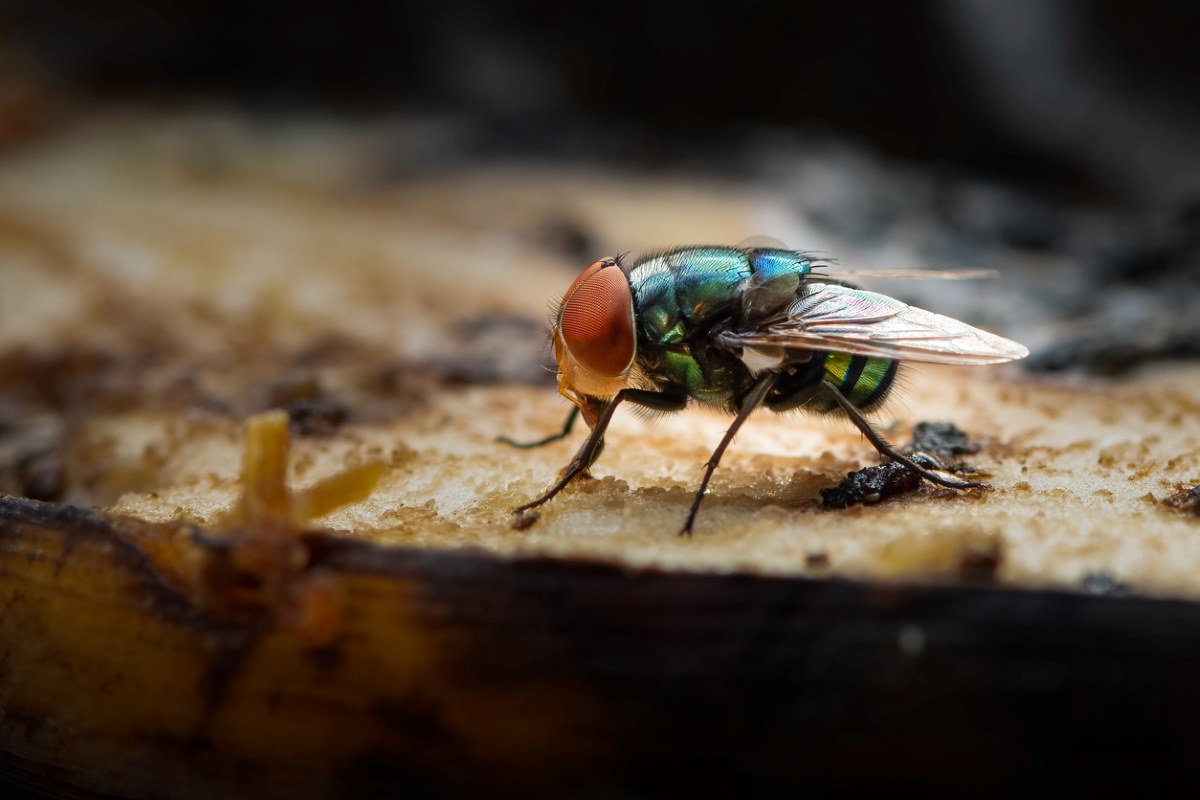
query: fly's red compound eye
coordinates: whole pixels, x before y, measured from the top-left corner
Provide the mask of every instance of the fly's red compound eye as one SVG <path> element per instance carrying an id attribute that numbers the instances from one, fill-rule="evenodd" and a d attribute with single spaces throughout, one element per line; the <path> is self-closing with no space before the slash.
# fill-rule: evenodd
<path id="1" fill-rule="evenodd" d="M 566 348 L 580 366 L 598 376 L 617 377 L 625 372 L 633 358 L 635 349 L 634 326 L 631 291 L 627 278 L 613 259 L 603 259 L 590 265 L 576 280 L 566 294 L 559 314 L 559 330 Z"/>

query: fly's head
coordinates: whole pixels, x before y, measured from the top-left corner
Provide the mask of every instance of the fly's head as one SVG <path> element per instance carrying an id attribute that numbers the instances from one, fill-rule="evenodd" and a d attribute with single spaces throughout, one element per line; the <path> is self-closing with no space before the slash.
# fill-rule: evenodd
<path id="1" fill-rule="evenodd" d="M 589 424 L 594 424 L 605 402 L 627 386 L 636 351 L 635 318 L 631 288 L 627 277 L 614 258 L 604 258 L 593 263 L 575 280 L 562 299 L 552 324 L 554 354 L 559 368 L 558 376 L 559 392 L 578 406 Z"/>

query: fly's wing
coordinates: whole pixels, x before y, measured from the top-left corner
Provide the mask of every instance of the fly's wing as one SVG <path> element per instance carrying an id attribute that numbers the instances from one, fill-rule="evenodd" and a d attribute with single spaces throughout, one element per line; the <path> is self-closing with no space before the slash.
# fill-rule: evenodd
<path id="1" fill-rule="evenodd" d="M 888 296 L 833 284 L 807 284 L 805 293 L 789 306 L 786 316 L 751 332 L 720 334 L 724 343 L 752 349 L 765 347 L 790 349 L 821 350 L 884 358 L 949 364 L 982 365 L 1002 363 L 1026 357 L 1029 351 L 1020 344 L 978 329 L 957 320 L 908 305 Z"/>

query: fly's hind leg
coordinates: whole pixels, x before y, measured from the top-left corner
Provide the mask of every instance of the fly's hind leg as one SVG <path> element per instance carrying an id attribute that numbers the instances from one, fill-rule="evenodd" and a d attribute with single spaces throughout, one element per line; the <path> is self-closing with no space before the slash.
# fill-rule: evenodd
<path id="1" fill-rule="evenodd" d="M 919 465 L 911 458 L 902 454 L 890 445 L 882 436 L 878 434 L 852 403 L 830 381 L 822 380 L 822 386 L 828 390 L 837 403 L 853 423 L 875 448 L 879 453 L 895 461 L 903 464 L 926 480 L 941 486 L 954 489 L 989 488 L 988 484 L 974 481 L 960 481 L 944 477 Z"/>

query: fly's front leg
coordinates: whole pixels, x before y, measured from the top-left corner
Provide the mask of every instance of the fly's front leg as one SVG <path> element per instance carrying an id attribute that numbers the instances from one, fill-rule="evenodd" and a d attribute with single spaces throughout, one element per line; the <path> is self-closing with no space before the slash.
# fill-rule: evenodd
<path id="1" fill-rule="evenodd" d="M 954 489 L 991 488 L 988 484 L 975 481 L 959 481 L 943 477 L 919 465 L 912 459 L 900 453 L 876 432 L 870 424 L 853 405 L 830 381 L 822 380 L 822 386 L 827 389 L 852 422 L 876 449 L 881 454 L 895 461 L 903 464 L 926 480 L 945 487 Z"/>
<path id="2" fill-rule="evenodd" d="M 579 415 L 580 411 L 577 406 L 573 406 L 560 432 L 536 441 L 522 443 L 505 436 L 496 437 L 498 442 L 520 449 L 533 449 L 564 439 L 570 434 Z"/>
<path id="3" fill-rule="evenodd" d="M 686 395 L 633 389 L 624 389 L 609 402 L 601 407 L 591 432 L 568 465 L 560 472 L 558 480 L 548 491 L 538 498 L 514 509 L 514 526 L 521 530 L 530 526 L 536 519 L 536 515 L 529 513 L 549 501 L 560 492 L 572 481 L 585 472 L 597 459 L 604 445 L 604 434 L 618 405 L 626 400 L 642 406 L 659 410 L 678 410 L 686 404 Z"/>
<path id="4" fill-rule="evenodd" d="M 594 461 L 602 447 L 604 433 L 618 405 L 625 399 L 623 391 L 615 396 L 613 400 L 603 406 L 589 435 L 568 465 L 560 474 L 559 479 L 548 491 L 538 498 L 514 509 L 514 527 L 524 529 L 536 521 L 536 515 L 528 514 L 534 509 L 546 503 L 560 492 L 573 480 L 586 470 Z"/>

